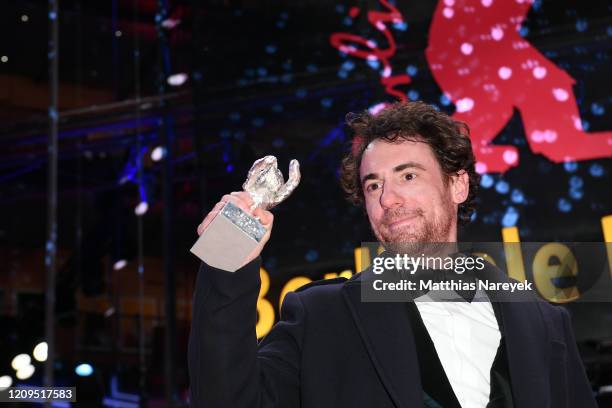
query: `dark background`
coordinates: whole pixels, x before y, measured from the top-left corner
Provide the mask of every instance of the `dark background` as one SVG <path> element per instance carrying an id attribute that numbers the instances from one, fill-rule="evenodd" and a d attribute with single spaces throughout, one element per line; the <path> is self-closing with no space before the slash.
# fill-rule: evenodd
<path id="1" fill-rule="evenodd" d="M 181 22 L 171 30 L 163 30 L 168 45 L 164 47 L 155 24 L 158 2 L 150 0 L 63 1 L 60 6 L 60 92 L 58 322 L 69 345 L 57 357 L 66 368 L 81 360 L 95 361 L 101 370 L 91 395 L 108 395 L 111 374 L 138 372 L 137 348 L 119 328 L 124 320 L 136 322 L 138 315 L 122 313 L 124 290 L 135 289 L 136 254 L 140 247 L 144 253 L 147 294 L 159 302 L 148 315 L 146 387 L 152 400 L 161 392 L 162 359 L 152 357 L 163 351 L 163 259 L 164 162 L 152 162 L 150 151 L 171 137 L 171 227 L 172 266 L 177 283 L 177 382 L 181 393 L 187 388 L 185 351 L 189 320 L 188 309 L 198 262 L 188 251 L 196 238 L 195 228 L 222 194 L 239 189 L 253 160 L 274 153 L 285 176 L 290 158 L 301 162 L 302 182 L 293 195 L 275 210 L 274 234 L 263 254 L 264 265 L 273 280 L 269 296 L 276 309 L 281 286 L 295 275 L 320 279 L 324 273 L 353 268 L 353 249 L 372 238 L 363 211 L 347 203 L 338 184 L 338 166 L 350 140 L 343 123 L 346 112 L 363 110 L 379 102 L 391 100 L 380 84 L 378 71 L 363 60 L 341 54 L 329 44 L 330 33 L 343 31 L 383 40 L 362 15 L 354 21 L 347 17 L 350 6 L 371 10 L 379 8 L 377 1 L 171 1 L 168 16 Z M 8 1 L 0 7 L 0 55 L 9 59 L 0 63 L 0 309 L 6 328 L 1 337 L 7 358 L 0 360 L 0 375 L 11 372 L 10 358 L 43 337 L 44 249 L 46 237 L 48 64 L 47 55 L 48 22 L 46 1 Z M 610 186 L 611 160 L 556 164 L 528 150 L 520 118 L 516 114 L 494 142 L 517 145 L 522 164 L 503 175 L 484 175 L 477 213 L 471 225 L 460 232 L 462 241 L 500 241 L 502 227 L 518 226 L 522 241 L 562 241 L 603 242 L 600 218 L 612 213 Z M 577 81 L 574 88 L 585 129 L 592 132 L 612 129 L 609 74 L 612 70 L 612 20 L 608 1 L 536 1 L 520 34 Z M 423 100 L 450 114 L 454 109 L 433 80 L 424 57 L 429 25 L 436 1 L 395 1 L 408 26 L 392 30 L 399 48 L 392 60 L 394 72 L 409 72 L 414 82 L 401 90 L 411 99 Z M 593 361 L 602 361 L 600 341 L 610 341 L 612 318 L 608 304 L 574 307 L 576 332 Z M 149 204 L 140 246 L 135 211 L 143 191 Z M 96 308 L 85 310 L 84 301 L 104 298 L 119 311 L 108 318 Z M 189 78 L 180 88 L 164 84 L 168 73 L 185 72 Z M 597 363 L 590 376 L 598 385 L 606 382 Z M 126 258 L 129 264 L 123 271 L 112 271 L 113 262 Z M 137 381 L 130 375 L 123 386 L 137 392 Z M 141 157 L 143 176 L 139 183 L 136 170 Z"/>

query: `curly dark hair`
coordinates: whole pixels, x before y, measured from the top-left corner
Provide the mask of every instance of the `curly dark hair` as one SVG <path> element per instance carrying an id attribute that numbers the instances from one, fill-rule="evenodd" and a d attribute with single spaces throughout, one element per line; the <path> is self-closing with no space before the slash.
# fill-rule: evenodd
<path id="1" fill-rule="evenodd" d="M 399 139 L 421 141 L 427 143 L 433 151 L 443 173 L 449 176 L 464 170 L 469 174 L 469 193 L 467 199 L 458 206 L 458 222 L 462 224 L 468 223 L 475 209 L 476 195 L 481 176 L 475 171 L 475 160 L 469 135 L 469 128 L 465 123 L 454 120 L 446 114 L 423 102 L 397 102 L 389 105 L 376 114 L 365 111 L 361 113 L 349 113 L 346 117 L 346 123 L 354 134 L 350 152 L 343 158 L 340 171 L 340 182 L 350 202 L 362 207 L 364 200 L 359 171 L 363 153 L 368 144 L 377 139 L 383 139 L 388 142 L 395 142 Z"/>

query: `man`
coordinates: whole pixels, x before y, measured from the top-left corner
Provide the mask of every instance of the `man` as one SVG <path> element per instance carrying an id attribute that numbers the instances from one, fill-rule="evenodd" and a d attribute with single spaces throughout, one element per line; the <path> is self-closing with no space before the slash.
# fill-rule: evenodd
<path id="1" fill-rule="evenodd" d="M 361 302 L 361 284 L 373 276 L 371 267 L 349 280 L 339 279 L 316 282 L 285 297 L 280 320 L 258 346 L 255 333 L 261 250 L 271 235 L 273 215 L 259 208 L 250 211 L 252 200 L 246 192 L 235 192 L 224 196 L 198 228 L 200 234 L 226 201 L 231 202 L 261 220 L 268 233 L 239 270 L 232 274 L 203 263 L 197 279 L 189 351 L 192 407 L 281 407 L 323 408 L 328 407 L 464 407 L 596 407 L 573 337 L 568 312 L 535 299 L 524 302 L 471 302 L 469 297 L 459 302 Z M 367 112 L 348 116 L 348 124 L 356 134 L 351 152 L 342 161 L 341 182 L 351 201 L 364 205 L 374 234 L 390 253 L 406 253 L 406 244 L 456 242 L 458 221 L 468 221 L 473 211 L 478 181 L 467 127 L 421 102 L 395 103 L 373 116 Z M 509 281 L 498 269 L 489 264 L 483 276 Z"/>

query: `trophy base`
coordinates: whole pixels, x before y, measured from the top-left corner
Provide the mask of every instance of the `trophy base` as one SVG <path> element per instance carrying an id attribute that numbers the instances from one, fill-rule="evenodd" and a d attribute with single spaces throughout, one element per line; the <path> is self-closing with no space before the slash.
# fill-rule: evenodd
<path id="1" fill-rule="evenodd" d="M 208 265 L 230 272 L 236 272 L 257 246 L 266 232 L 265 228 L 255 219 L 242 210 L 231 203 L 226 203 L 200 236 L 190 251 Z"/>

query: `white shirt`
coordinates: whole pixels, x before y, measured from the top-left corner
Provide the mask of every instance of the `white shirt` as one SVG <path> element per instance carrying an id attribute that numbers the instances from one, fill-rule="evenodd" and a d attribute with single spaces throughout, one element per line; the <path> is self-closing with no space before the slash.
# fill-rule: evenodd
<path id="1" fill-rule="evenodd" d="M 484 292 L 480 290 L 475 293 L 475 299 L 480 298 L 487 299 L 483 301 L 473 301 L 469 303 L 465 301 L 450 302 L 446 301 L 435 301 L 427 294 L 415 299 L 415 303 L 434 345 L 440 361 L 455 394 L 462 408 L 476 408 L 485 407 L 489 401 L 490 385 L 490 371 L 500 342 L 501 336 L 491 303 Z"/>

